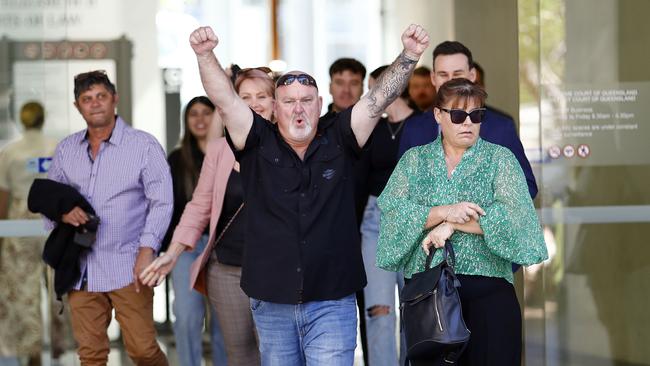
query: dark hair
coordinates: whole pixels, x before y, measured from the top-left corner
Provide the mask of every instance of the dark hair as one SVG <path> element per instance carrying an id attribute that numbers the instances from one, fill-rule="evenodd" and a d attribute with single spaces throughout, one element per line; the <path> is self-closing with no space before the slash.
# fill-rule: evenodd
<path id="1" fill-rule="evenodd" d="M 461 43 L 457 41 L 445 41 L 436 46 L 436 47 L 433 51 L 433 63 L 435 69 L 435 60 L 438 56 L 442 55 L 446 55 L 463 54 L 467 57 L 468 61 L 468 66 L 470 70 L 474 67 L 474 63 L 471 51 L 465 46 Z"/>
<path id="2" fill-rule="evenodd" d="M 79 74 L 74 77 L 74 94 L 75 100 L 78 100 L 79 96 L 84 92 L 90 89 L 94 85 L 100 84 L 105 86 L 110 93 L 114 95 L 116 94 L 116 90 L 115 86 L 109 79 L 105 71 L 103 70 L 97 70 Z"/>
<path id="3" fill-rule="evenodd" d="M 234 85 L 237 77 L 240 71 L 241 71 L 241 67 L 238 65 L 233 63 L 233 64 L 230 65 L 230 79 L 232 84 Z"/>
<path id="4" fill-rule="evenodd" d="M 390 65 L 383 65 L 372 71 L 369 75 L 371 77 L 377 81 L 381 75 L 389 66 Z M 409 100 L 409 96 L 408 89 L 406 86 L 399 97 L 406 100 Z"/>
<path id="5" fill-rule="evenodd" d="M 41 103 L 35 101 L 31 101 L 26 103 L 21 107 L 20 116 L 21 123 L 22 123 L 26 130 L 31 129 L 41 129 L 44 123 L 44 109 Z"/>
<path id="6" fill-rule="evenodd" d="M 188 123 L 189 112 L 194 105 L 199 103 L 204 105 L 215 111 L 215 106 L 206 96 L 198 96 L 191 99 L 185 107 L 183 115 L 184 131 L 183 137 L 181 139 L 181 144 L 180 148 L 183 174 L 183 182 L 185 194 L 187 199 L 190 200 L 195 187 L 197 183 L 200 172 L 200 167 L 195 160 L 193 151 L 199 150 L 198 141 L 194 135 L 190 131 Z"/>
<path id="7" fill-rule="evenodd" d="M 485 72 L 483 68 L 478 62 L 474 61 L 473 66 L 476 71 L 476 82 L 480 85 L 484 87 L 485 87 Z"/>
<path id="8" fill-rule="evenodd" d="M 420 66 L 415 69 L 414 68 L 413 75 L 421 76 L 430 77 L 431 71 L 432 70 L 425 66 Z"/>
<path id="9" fill-rule="evenodd" d="M 454 102 L 451 108 L 466 107 L 470 99 L 476 102 L 481 106 L 484 106 L 487 94 L 481 86 L 465 78 L 455 78 L 446 82 L 439 88 L 434 101 L 434 106 L 438 108 L 442 108 L 450 101 Z"/>
<path id="10" fill-rule="evenodd" d="M 366 73 L 366 69 L 364 65 L 359 61 L 355 59 L 351 58 L 340 58 L 335 61 L 331 64 L 329 71 L 330 79 L 334 74 L 343 72 L 347 70 L 355 74 L 361 75 L 362 79 L 365 79 Z"/>

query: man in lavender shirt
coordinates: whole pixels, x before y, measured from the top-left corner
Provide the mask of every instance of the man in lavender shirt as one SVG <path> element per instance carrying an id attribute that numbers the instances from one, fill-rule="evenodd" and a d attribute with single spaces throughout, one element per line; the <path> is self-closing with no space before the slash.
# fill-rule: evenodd
<path id="1" fill-rule="evenodd" d="M 140 283 L 135 273 L 139 273 L 153 261 L 169 223 L 173 208 L 172 181 L 163 149 L 153 136 L 130 127 L 114 112 L 119 99 L 114 86 L 103 71 L 93 71 L 77 75 L 74 81 L 74 104 L 87 123 L 87 129 L 68 136 L 58 145 L 48 175 L 50 179 L 69 185 L 79 191 L 93 207 L 100 220 L 96 240 L 91 249 L 82 253 L 80 260 L 81 277 L 68 295 L 72 316 L 73 334 L 79 345 L 78 354 L 82 365 L 104 365 L 108 362 L 109 342 L 106 330 L 110 322 L 113 308 L 120 325 L 127 353 L 136 365 L 168 365 L 166 357 L 157 344 L 153 318 L 153 292 L 151 288 Z M 76 226 L 85 224 L 90 218 L 81 208 L 76 207 L 61 217 L 61 222 Z"/>

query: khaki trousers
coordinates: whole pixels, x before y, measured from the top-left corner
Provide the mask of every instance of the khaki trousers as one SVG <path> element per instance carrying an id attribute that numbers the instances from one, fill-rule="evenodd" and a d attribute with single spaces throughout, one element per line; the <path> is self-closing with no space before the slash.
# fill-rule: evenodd
<path id="1" fill-rule="evenodd" d="M 111 313 L 115 308 L 116 317 L 121 329 L 126 352 L 136 365 L 168 365 L 166 357 L 157 344 L 153 318 L 153 289 L 141 285 L 139 294 L 135 290 L 135 286 L 131 284 L 123 288 L 109 292 L 70 291 L 68 296 L 72 317 L 73 335 L 79 346 L 78 353 L 82 365 L 106 365 L 110 348 L 107 329 L 111 320 Z"/>

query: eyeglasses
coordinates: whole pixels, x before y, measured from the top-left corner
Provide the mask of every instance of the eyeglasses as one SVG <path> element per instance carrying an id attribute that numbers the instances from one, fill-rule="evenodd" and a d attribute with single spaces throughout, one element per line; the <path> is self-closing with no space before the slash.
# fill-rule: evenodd
<path id="1" fill-rule="evenodd" d="M 276 88 L 280 86 L 286 86 L 290 85 L 297 80 L 301 84 L 307 86 L 312 86 L 318 89 L 317 84 L 314 78 L 307 74 L 286 74 L 279 77 L 276 83 Z"/>
<path id="2" fill-rule="evenodd" d="M 457 124 L 462 124 L 469 115 L 471 122 L 477 124 L 482 122 L 486 109 L 484 108 L 477 108 L 469 112 L 469 113 L 461 109 L 452 109 L 438 108 L 441 110 L 450 114 L 450 118 L 452 123 Z"/>

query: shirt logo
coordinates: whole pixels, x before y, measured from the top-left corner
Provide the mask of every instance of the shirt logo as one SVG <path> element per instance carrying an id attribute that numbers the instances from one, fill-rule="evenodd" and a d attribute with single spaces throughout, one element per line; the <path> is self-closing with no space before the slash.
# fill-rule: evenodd
<path id="1" fill-rule="evenodd" d="M 41 157 L 37 158 L 28 159 L 26 163 L 26 168 L 27 172 L 34 173 L 47 173 L 50 167 L 52 161 L 52 157 Z"/>
<path id="2" fill-rule="evenodd" d="M 322 176 L 324 178 L 328 180 L 330 180 L 334 177 L 336 172 L 335 169 L 327 169 L 323 171 Z"/>

